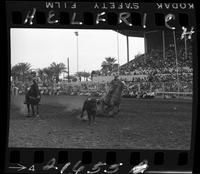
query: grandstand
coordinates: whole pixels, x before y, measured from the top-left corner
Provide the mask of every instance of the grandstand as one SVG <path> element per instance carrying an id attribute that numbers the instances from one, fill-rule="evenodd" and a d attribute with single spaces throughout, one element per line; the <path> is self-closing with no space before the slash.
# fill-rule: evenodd
<path id="1" fill-rule="evenodd" d="M 161 94 L 180 95 L 192 95 L 192 82 L 193 78 L 192 59 L 192 41 L 188 41 L 187 48 L 187 57 L 185 54 L 184 42 L 177 38 L 178 47 L 177 52 L 177 59 L 176 61 L 174 46 L 169 45 L 165 49 L 165 57 L 163 57 L 163 49 L 153 49 L 145 54 L 139 55 L 129 62 L 121 66 L 119 71 L 121 75 L 136 75 L 147 76 L 147 78 L 133 78 L 133 81 L 137 83 L 147 83 L 146 87 L 147 86 L 152 86 L 148 88 L 151 90 L 155 88 L 155 86 L 160 86 L 156 88 L 158 94 L 163 93 Z"/>
<path id="2" fill-rule="evenodd" d="M 132 83 L 131 85 L 135 85 L 138 91 L 152 91 L 163 96 L 169 95 L 178 96 L 192 96 L 193 77 L 192 58 L 192 39 L 187 41 L 187 50 L 185 50 L 185 41 L 180 39 L 181 32 L 176 33 L 176 43 L 173 42 L 173 33 L 161 31 L 161 30 L 152 31 L 144 33 L 144 32 L 123 30 L 118 32 L 128 37 L 127 38 L 127 63 L 119 67 L 120 79 L 125 81 L 127 84 Z M 128 52 L 129 52 L 128 47 L 129 49 L 128 40 L 129 37 L 145 37 L 145 54 L 138 55 L 130 60 Z M 99 74 L 92 78 L 94 82 L 102 82 L 106 83 L 112 80 L 112 74 L 115 72 L 111 72 L 108 74 Z"/>

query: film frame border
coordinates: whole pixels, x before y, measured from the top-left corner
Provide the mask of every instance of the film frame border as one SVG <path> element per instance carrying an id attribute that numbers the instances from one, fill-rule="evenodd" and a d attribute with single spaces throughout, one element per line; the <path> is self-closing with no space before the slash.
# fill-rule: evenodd
<path id="1" fill-rule="evenodd" d="M 122 153 L 129 151 L 129 153 L 134 153 L 139 154 L 140 158 L 146 154 L 146 155 L 152 159 L 147 161 L 154 161 L 155 162 L 156 158 L 162 158 L 163 154 L 164 154 L 164 161 L 166 160 L 165 155 L 166 153 L 171 154 L 169 159 L 173 159 L 173 157 L 172 153 L 179 157 L 180 161 L 179 162 L 183 164 L 179 169 L 185 169 L 185 171 L 190 170 L 192 166 L 191 159 L 192 152 L 190 151 L 180 151 L 172 150 L 168 151 L 166 150 L 162 151 L 158 150 L 144 150 L 140 151 L 136 150 L 126 150 Z M 26 155 L 28 155 L 24 153 L 32 154 L 34 157 L 33 152 L 36 153 L 36 151 L 39 155 L 41 151 L 42 150 L 44 150 L 45 154 L 45 155 L 49 156 L 49 150 L 53 150 L 51 149 L 47 150 L 46 148 L 44 149 L 40 149 L 38 153 L 38 149 L 32 149 L 14 148 L 10 148 L 7 151 L 12 157 L 12 153 L 18 153 L 19 151 L 20 157 L 21 155 L 23 160 Z M 192 139 L 194 140 L 195 134 L 195 129 L 194 125 L 198 123 L 196 123 L 197 118 L 193 116 L 197 114 L 196 113 L 197 103 L 194 102 L 198 100 L 194 96 L 193 101 L 193 114 L 192 126 L 193 124 L 192 131 Z M 196 67 L 197 63 L 196 65 L 197 59 L 196 61 L 197 53 L 197 49 L 196 34 L 194 34 L 194 38 L 195 48 L 194 46 L 195 51 L 192 53 L 196 53 L 194 54 L 193 63 L 194 67 Z M 59 25 L 55 26 L 46 25 L 45 27 L 35 24 L 37 25 L 32 28 L 41 28 L 39 27 L 46 28 L 59 28 Z M 79 151 L 79 155 L 86 151 L 91 151 L 95 154 L 96 149 L 95 151 L 94 149 L 90 150 L 84 150 L 86 149 L 81 150 L 77 149 L 75 151 Z M 117 151 L 124 151 L 122 150 L 112 149 L 114 150 L 102 150 L 105 152 L 104 155 L 105 156 L 106 152 L 115 152 L 120 153 Z M 17 28 L 25 28 L 29 28 L 29 26 L 25 26 L 20 24 L 14 27 Z M 198 85 L 197 85 L 194 80 L 193 90 L 194 88 L 193 92 L 197 94 L 196 90 Z M 197 79 L 197 69 L 198 68 L 194 68 L 194 79 Z M 195 141 L 190 142 L 192 143 L 191 150 L 193 151 L 194 146 L 194 142 Z M 73 151 L 75 150 L 74 149 L 68 150 L 64 149 L 63 152 Z M 75 26 L 67 25 L 71 28 L 76 28 Z M 172 165 L 173 169 L 177 170 L 176 166 Z M 8 158 L 7 156 L 6 161 L 7 163 L 10 159 L 10 157 Z M 162 168 L 160 164 L 156 165 L 156 163 L 155 166 L 159 166 L 159 168 Z M 8 22 L 7 26 L 12 29 Z M 83 29 L 84 28 L 88 28 L 88 24 L 87 27 L 83 25 Z M 60 150 L 56 149 L 55 149 L 58 153 L 58 155 Z M 67 28 L 62 26 L 61 26 L 60 28 Z M 111 28 L 115 27 L 112 24 Z M 162 157 L 156 157 L 157 156 L 161 155 L 160 156 Z M 188 164 L 186 161 L 188 161 L 189 160 Z M 180 159 L 184 159 L 183 161 Z M 147 155 L 152 154 L 149 156 Z M 131 159 L 131 155 L 130 158 L 128 159 Z M 17 159 L 15 162 L 18 161 Z M 158 154 L 160 155 L 155 155 Z M 182 156 L 183 158 L 180 157 Z"/>

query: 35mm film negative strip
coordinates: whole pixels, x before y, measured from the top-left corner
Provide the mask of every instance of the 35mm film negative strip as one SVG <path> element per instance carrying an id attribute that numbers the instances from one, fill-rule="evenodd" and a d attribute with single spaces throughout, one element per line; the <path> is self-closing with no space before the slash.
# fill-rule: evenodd
<path id="1" fill-rule="evenodd" d="M 196 8 L 194 3 L 172 3 L 104 2 L 55 1 L 7 1 L 6 8 L 8 50 L 9 90 L 8 141 L 7 143 L 5 173 L 66 173 L 71 174 L 86 173 L 90 174 L 99 173 L 192 173 L 195 140 L 197 100 L 197 69 Z"/>
<path id="2" fill-rule="evenodd" d="M 10 165 L 8 167 L 10 172 L 16 171 L 46 173 L 70 173 L 74 172 L 79 173 L 97 173 L 101 172 L 108 173 L 118 173 L 122 172 L 131 173 L 140 173 L 144 172 L 149 173 L 157 173 L 170 172 L 169 167 L 173 171 L 177 170 L 181 173 L 191 173 L 190 168 L 191 164 L 190 157 L 186 151 L 167 152 L 153 151 L 145 151 L 141 152 L 139 151 L 115 150 L 77 150 L 73 149 L 69 150 L 54 150 L 54 153 L 50 150 L 36 150 L 24 149 L 22 150 L 16 150 L 10 151 L 8 159 Z M 27 163 L 27 158 L 31 160 Z"/>

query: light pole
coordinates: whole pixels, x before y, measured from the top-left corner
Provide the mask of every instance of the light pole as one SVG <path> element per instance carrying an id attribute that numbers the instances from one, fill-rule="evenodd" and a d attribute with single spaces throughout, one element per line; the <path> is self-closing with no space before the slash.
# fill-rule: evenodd
<path id="1" fill-rule="evenodd" d="M 178 62 L 177 48 L 176 41 L 176 34 L 174 29 L 173 31 L 174 45 L 175 53 L 176 67 L 177 79 L 178 93 L 178 97 L 179 99 L 180 87 L 179 74 L 178 67 L 179 69 Z"/>
<path id="2" fill-rule="evenodd" d="M 129 61 L 129 36 L 127 34 L 126 38 L 127 42 L 127 64 Z"/>
<path id="3" fill-rule="evenodd" d="M 166 49 L 165 48 L 165 32 L 166 31 L 162 30 L 162 34 L 163 48 L 163 58 L 164 60 L 166 56 L 165 53 Z"/>
<path id="4" fill-rule="evenodd" d="M 78 71 L 78 62 L 79 64 L 78 60 L 79 62 L 78 58 L 79 60 L 78 49 L 78 37 L 79 35 L 77 31 L 76 30 L 75 34 L 77 37 L 77 73 Z"/>

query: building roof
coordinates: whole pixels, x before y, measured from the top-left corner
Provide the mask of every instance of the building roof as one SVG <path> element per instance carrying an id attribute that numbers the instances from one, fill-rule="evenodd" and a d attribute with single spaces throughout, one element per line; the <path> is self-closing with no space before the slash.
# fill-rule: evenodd
<path id="1" fill-rule="evenodd" d="M 168 37 L 172 35 L 172 30 L 167 31 L 167 30 L 156 29 L 154 30 L 145 31 L 131 30 L 116 30 L 118 31 L 114 30 L 117 32 L 118 32 L 123 35 L 133 37 L 144 37 L 145 32 L 147 34 L 159 32 L 164 31 L 165 33 L 165 37 Z M 178 35 L 181 35 L 182 31 L 180 30 L 176 31 L 177 36 Z"/>
<path id="2" fill-rule="evenodd" d="M 118 30 L 119 33 L 125 35 L 125 36 L 138 37 L 144 37 L 144 32 L 143 31 L 139 31 L 127 30 Z"/>

